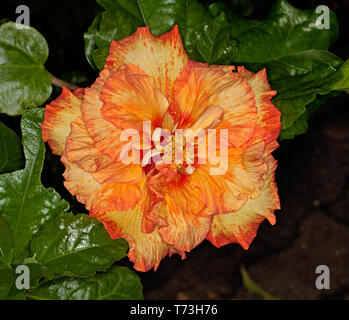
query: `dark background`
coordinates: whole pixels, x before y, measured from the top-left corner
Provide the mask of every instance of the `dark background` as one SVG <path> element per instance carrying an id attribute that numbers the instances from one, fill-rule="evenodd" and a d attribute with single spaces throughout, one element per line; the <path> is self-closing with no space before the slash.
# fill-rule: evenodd
<path id="1" fill-rule="evenodd" d="M 143 283 L 145 298 L 150 299 L 243 299 L 260 297 L 247 292 L 241 281 L 240 266 L 244 265 L 253 279 L 264 289 L 275 296 L 286 299 L 349 299 L 349 95 L 343 95 L 329 100 L 311 120 L 308 133 L 282 142 L 280 147 L 274 154 L 279 162 L 276 177 L 280 194 L 282 210 L 277 213 L 277 224 L 273 227 L 264 222 L 249 250 L 245 251 L 237 244 L 216 248 L 206 241 L 189 253 L 183 262 L 176 256 L 164 259 L 156 272 L 139 273 Z M 31 11 L 30 24 L 44 35 L 49 45 L 50 53 L 46 68 L 57 77 L 84 86 L 92 84 L 98 75 L 88 64 L 84 54 L 83 34 L 88 28 L 97 12 L 103 10 L 92 0 L 17 1 L 1 0 L 0 9 L 0 19 L 16 20 L 15 7 L 20 4 L 27 4 Z M 300 9 L 310 9 L 322 4 L 328 5 L 336 14 L 340 25 L 340 36 L 330 51 L 344 59 L 349 58 L 349 1 L 302 0 L 289 2 Z M 71 202 L 73 212 L 85 212 L 84 207 L 71 197 L 62 184 L 63 167 L 58 160 L 48 149 L 42 177 L 43 184 L 47 187 L 54 187 L 67 200 Z M 273 0 L 253 1 L 225 1 L 234 9 L 248 17 L 263 19 L 269 12 Z M 315 270 L 317 265 L 327 265 L 331 272 L 331 290 L 317 290 L 315 286 Z M 0 115 L 0 119 L 20 134 L 19 118 Z M 121 263 L 131 267 L 131 263 L 125 258 Z M 56 97 L 61 89 L 55 88 L 52 97 Z M 211 1 L 200 1 L 207 4 Z"/>

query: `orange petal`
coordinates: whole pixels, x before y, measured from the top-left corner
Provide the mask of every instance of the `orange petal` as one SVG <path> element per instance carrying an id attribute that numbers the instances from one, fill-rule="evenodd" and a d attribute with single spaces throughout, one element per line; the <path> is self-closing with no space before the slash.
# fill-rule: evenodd
<path id="1" fill-rule="evenodd" d="M 110 182 L 129 183 L 135 183 L 141 181 L 143 173 L 142 166 L 135 164 L 126 165 L 122 163 L 114 163 L 108 156 L 104 155 L 95 148 L 92 138 L 89 135 L 85 123 L 81 117 L 79 117 L 71 123 L 71 132 L 67 140 L 66 155 L 70 162 L 75 162 L 84 170 L 93 173 L 93 177 L 100 183 Z"/>
<path id="2" fill-rule="evenodd" d="M 198 215 L 203 212 L 206 207 L 206 203 L 202 199 L 200 192 L 200 190 L 192 185 L 190 176 L 180 172 L 178 172 L 174 180 L 169 183 L 165 186 L 163 191 L 165 202 L 171 214 L 178 215 L 185 213 L 189 215 Z"/>
<path id="3" fill-rule="evenodd" d="M 167 255 L 169 248 L 167 244 L 162 239 L 157 230 L 150 233 L 144 233 L 141 229 L 143 213 L 140 206 L 136 206 L 135 208 L 127 211 L 113 211 L 102 214 L 98 213 L 90 215 L 96 217 L 103 222 L 110 236 L 114 239 L 125 238 L 129 244 L 130 249 L 128 255 L 129 259 L 134 263 L 134 267 L 136 270 L 145 272 L 153 268 L 156 270 L 161 260 Z"/>
<path id="4" fill-rule="evenodd" d="M 211 224 L 212 220 L 212 216 L 195 216 L 181 212 L 178 216 L 171 212 L 170 212 L 168 208 L 166 222 L 167 220 L 168 226 L 160 227 L 159 232 L 163 240 L 174 247 L 176 249 L 189 252 L 203 241 L 206 237 L 210 229 Z"/>
<path id="5" fill-rule="evenodd" d="M 146 75 L 137 67 L 130 65 L 124 65 L 111 75 L 106 82 L 101 92 L 100 98 L 104 103 L 101 113 L 104 118 L 114 124 L 121 129 L 135 128 L 140 133 L 143 128 L 143 121 L 151 121 L 155 127 L 160 126 L 164 115 L 168 107 L 168 103 L 166 99 L 160 91 L 155 86 L 153 78 Z"/>
<path id="6" fill-rule="evenodd" d="M 85 123 L 80 116 L 71 123 L 71 130 L 70 134 L 67 138 L 66 155 L 70 162 L 76 162 L 83 170 L 91 172 L 95 172 L 99 169 L 105 166 L 111 162 L 110 158 L 100 153 L 94 146 L 92 138 L 89 135 Z"/>
<path id="7" fill-rule="evenodd" d="M 224 194 L 227 190 L 226 189 L 226 183 L 224 179 L 221 179 L 221 176 L 215 176 L 211 175 L 209 169 L 209 165 L 200 165 L 190 177 L 191 179 L 191 184 L 193 188 L 198 188 L 200 192 L 201 198 L 207 208 L 207 212 L 212 215 L 215 214 L 225 212 L 224 198 Z"/>
<path id="8" fill-rule="evenodd" d="M 276 91 L 271 89 L 267 78 L 266 69 L 261 70 L 255 74 L 247 70 L 242 66 L 238 68 L 238 73 L 246 78 L 247 82 L 251 87 L 255 96 L 255 98 L 257 109 L 257 126 L 255 134 L 256 137 L 264 140 L 266 144 L 266 152 L 269 154 L 279 146 L 276 140 L 278 138 L 281 128 L 281 120 L 280 122 L 281 112 L 272 104 L 271 99 L 276 95 Z"/>
<path id="9" fill-rule="evenodd" d="M 160 221 L 159 233 L 164 240 L 175 248 L 182 251 L 190 251 L 204 240 L 209 230 L 212 217 L 208 216 L 206 210 L 206 205 L 199 189 L 191 185 L 190 176 L 178 172 L 176 179 L 164 187 L 164 199 L 159 203 L 155 209 Z"/>
<path id="10" fill-rule="evenodd" d="M 191 187 L 200 190 L 201 198 L 206 204 L 208 214 L 212 214 L 225 213 L 239 210 L 249 198 L 255 198 L 259 196 L 264 185 L 264 176 L 267 172 L 267 165 L 264 159 L 265 145 L 262 141 L 253 145 L 245 145 L 244 147 L 228 149 L 227 170 L 225 174 L 219 175 L 211 175 L 211 169 L 216 166 L 209 163 L 198 166 L 196 171 L 191 176 Z"/>
<path id="11" fill-rule="evenodd" d="M 265 178 L 265 182 L 264 187 L 259 197 L 255 199 L 249 199 L 239 211 L 225 214 L 218 214 L 213 217 L 212 226 L 207 238 L 212 244 L 218 247 L 231 243 L 239 243 L 244 249 L 248 249 L 250 244 L 256 235 L 259 225 L 267 218 L 272 225 L 275 224 L 275 219 L 274 210 L 280 209 L 280 205 L 274 175 L 276 166 L 276 162 L 272 156 L 268 156 L 266 160 L 268 164 L 268 172 Z"/>
<path id="12" fill-rule="evenodd" d="M 137 204 L 140 200 L 144 192 L 145 180 L 144 175 L 140 182 L 135 184 L 129 183 L 99 183 L 95 178 L 93 174 L 82 169 L 77 163 L 73 163 L 68 160 L 65 151 L 60 161 L 65 165 L 66 169 L 64 173 L 65 180 L 64 185 L 72 195 L 76 196 L 79 201 L 85 204 L 88 210 L 102 212 L 114 210 L 127 210 Z"/>
<path id="13" fill-rule="evenodd" d="M 66 139 L 70 132 L 70 126 L 71 122 L 81 115 L 81 102 L 83 91 L 79 89 L 73 93 L 66 88 L 64 86 L 59 97 L 46 106 L 45 111 L 45 117 L 43 123 L 41 124 L 43 140 L 49 144 L 53 154 L 62 155 L 66 145 Z"/>
<path id="14" fill-rule="evenodd" d="M 229 141 L 235 146 L 239 147 L 251 138 L 256 125 L 257 113 L 254 97 L 252 90 L 244 78 L 231 71 L 234 67 L 224 67 L 226 68 L 198 66 L 190 62 L 186 65 L 186 69 L 176 83 L 175 88 L 177 101 L 176 102 L 179 108 L 180 116 L 178 128 L 191 128 L 209 106 L 216 106 L 224 110 L 223 120 L 217 128 L 225 128 L 229 129 Z"/>
<path id="15" fill-rule="evenodd" d="M 263 141 L 250 146 L 246 149 L 229 149 L 229 168 L 227 173 L 221 178 L 225 179 L 227 192 L 224 195 L 224 202 L 228 211 L 236 211 L 250 198 L 255 198 L 259 196 L 264 184 L 264 176 L 267 172 L 268 169 L 267 164 L 264 159 L 265 145 Z"/>
<path id="16" fill-rule="evenodd" d="M 111 74 L 110 70 L 103 70 L 100 74 L 99 78 L 96 81 L 91 87 L 85 89 L 85 94 L 82 106 L 82 112 L 83 118 L 90 136 L 92 137 L 95 147 L 102 153 L 107 155 L 114 161 L 120 161 L 120 153 L 124 144 L 120 140 L 121 130 L 105 119 L 102 116 L 100 111 L 103 106 L 103 102 L 100 99 L 100 93 L 104 84 Z"/>
<path id="17" fill-rule="evenodd" d="M 201 128 L 202 129 L 209 129 L 214 128 L 222 121 L 224 112 L 223 109 L 217 106 L 209 106 L 201 115 L 197 121 L 196 119 L 196 121 L 191 128 L 194 131 Z"/>
<path id="18" fill-rule="evenodd" d="M 164 95 L 168 101 L 172 101 L 173 87 L 175 80 L 179 75 L 188 60 L 179 32 L 177 25 L 169 32 L 157 37 L 153 36 L 150 32 L 148 26 L 145 27 L 137 28 L 137 31 L 129 37 L 119 41 L 112 41 L 110 48 L 110 55 L 107 57 L 106 68 L 116 69 L 125 64 L 132 64 L 136 65 L 141 69 L 149 76 L 153 78 L 156 86 Z"/>
<path id="19" fill-rule="evenodd" d="M 99 182 L 103 184 L 104 183 L 115 183 L 113 182 L 131 184 L 140 182 L 143 178 L 143 170 L 140 164 L 132 164 L 126 165 L 122 163 L 116 163 L 112 162 L 107 165 L 99 170 L 93 173 L 94 178 Z"/>

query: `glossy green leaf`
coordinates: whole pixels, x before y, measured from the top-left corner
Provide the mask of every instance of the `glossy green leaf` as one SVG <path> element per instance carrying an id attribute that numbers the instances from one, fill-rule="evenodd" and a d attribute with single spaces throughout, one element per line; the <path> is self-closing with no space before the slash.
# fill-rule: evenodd
<path id="1" fill-rule="evenodd" d="M 31 109 L 24 112 L 21 123 L 24 151 L 26 162 L 25 169 L 9 173 L 0 176 L 0 210 L 14 236 L 14 255 L 12 261 L 14 263 L 22 261 L 29 253 L 29 242 L 36 233 L 57 214 L 68 210 L 68 203 L 62 200 L 58 194 L 52 189 L 46 189 L 41 184 L 41 174 L 45 152 L 45 147 L 41 137 L 41 130 L 40 125 L 43 119 L 44 109 Z"/>
<path id="2" fill-rule="evenodd" d="M 307 120 L 309 115 L 306 111 L 309 105 L 316 99 L 318 94 L 326 95 L 336 88 L 330 86 L 335 80 L 333 75 L 337 73 L 342 63 L 340 59 L 327 51 L 338 35 L 338 23 L 334 14 L 330 11 L 330 29 L 320 29 L 316 24 L 320 14 L 315 9 L 303 11 L 293 7 L 286 0 L 278 0 L 273 7 L 267 19 L 263 20 L 253 20 L 242 18 L 230 11 L 228 18 L 231 25 L 233 37 L 238 40 L 238 53 L 233 62 L 244 65 L 255 72 L 266 67 L 270 84 L 278 93 L 273 102 L 281 111 L 282 130 L 281 137 L 292 137 L 296 134 L 304 133 L 307 128 Z M 218 7 L 213 9 L 217 12 Z"/>
<path id="3" fill-rule="evenodd" d="M 240 63 L 260 63 L 282 58 L 293 53 L 309 50 L 323 49 L 327 50 L 330 46 L 337 39 L 338 33 L 338 23 L 334 13 L 330 11 L 330 29 L 321 29 L 315 24 L 320 15 L 316 13 L 316 9 L 308 10 L 303 11 L 292 6 L 285 0 L 278 0 L 272 7 L 269 15 L 267 19 L 259 21 L 236 17 L 231 21 L 232 35 L 239 40 L 239 48 L 238 53 L 234 60 Z"/>
<path id="4" fill-rule="evenodd" d="M 222 12 L 220 15 L 212 20 L 208 19 L 202 28 L 203 28 L 202 32 L 198 34 L 198 38 L 196 41 L 196 46 L 202 58 L 200 60 L 207 62 L 211 64 L 229 64 L 236 53 L 237 49 L 235 40 L 230 39 L 229 30 L 229 25 L 226 18 L 225 14 Z"/>
<path id="5" fill-rule="evenodd" d="M 336 73 L 332 75 L 331 80 L 324 84 L 323 89 L 325 90 L 329 90 L 344 91 L 348 93 L 349 93 L 349 59 L 347 59 Z"/>
<path id="6" fill-rule="evenodd" d="M 51 280 L 55 278 L 56 276 L 50 269 L 43 265 L 35 262 L 28 262 L 28 260 L 23 262 L 29 269 L 30 271 L 30 288 L 37 288 L 41 280 L 47 280 L 47 279 Z"/>
<path id="7" fill-rule="evenodd" d="M 0 300 L 4 300 L 7 299 L 8 294 L 9 294 L 14 282 L 14 273 L 13 269 L 10 268 L 0 262 Z"/>
<path id="8" fill-rule="evenodd" d="M 307 132 L 308 128 L 308 121 L 311 116 L 327 101 L 330 96 L 334 96 L 334 93 L 322 96 L 318 96 L 315 100 L 308 105 L 304 113 L 288 128 L 281 131 L 280 135 L 280 139 L 281 141 L 285 139 L 292 139 L 297 135 L 303 134 Z"/>
<path id="9" fill-rule="evenodd" d="M 14 238 L 12 233 L 7 223 L 4 218 L 0 215 L 0 264 L 1 262 L 4 264 L 8 266 L 10 266 L 14 251 Z"/>
<path id="10" fill-rule="evenodd" d="M 278 94 L 273 100 L 274 104 L 282 111 L 282 126 L 281 139 L 289 139 L 294 137 L 295 135 L 307 132 L 307 122 L 311 115 L 324 104 L 326 98 L 321 97 L 329 94 L 336 95 L 335 91 L 348 91 L 349 87 L 349 75 L 348 62 L 342 63 L 341 59 L 326 51 L 314 50 L 304 52 L 293 55 L 293 61 L 290 57 L 287 64 L 280 61 L 275 61 L 269 65 L 270 79 L 270 83 L 273 88 L 277 90 Z"/>
<path id="11" fill-rule="evenodd" d="M 0 262 L 0 300 L 24 300 L 26 299 L 25 295 L 26 289 L 17 289 L 15 281 L 19 274 L 14 273 L 18 265 L 12 266 L 6 266 Z M 29 268 L 30 272 L 30 287 L 33 288 L 37 287 L 39 283 L 39 280 L 45 277 L 51 276 L 47 268 L 41 265 L 33 263 L 28 263 L 25 261 L 20 265 L 25 265 Z"/>
<path id="12" fill-rule="evenodd" d="M 70 275 L 87 276 L 92 275 L 97 271 L 102 271 L 106 270 L 111 266 L 113 262 L 117 261 L 124 257 L 128 248 L 127 243 L 123 239 L 117 240 L 112 240 L 106 231 L 104 226 L 94 218 L 90 218 L 84 214 L 74 215 L 70 213 L 68 214 L 60 214 L 55 219 L 45 226 L 33 240 L 31 244 L 31 251 L 37 261 L 47 267 L 52 271 L 60 275 L 66 274 Z"/>
<path id="13" fill-rule="evenodd" d="M 50 74 L 45 70 L 43 66 L 47 59 L 48 55 L 48 47 L 44 38 L 38 31 L 33 28 L 25 29 L 19 29 L 17 25 L 11 21 L 0 26 L 0 113 L 6 113 L 10 115 L 14 115 L 21 114 L 25 108 L 32 108 L 43 104 L 50 95 L 52 91 Z"/>
<path id="14" fill-rule="evenodd" d="M 174 25 L 178 25 L 181 33 L 185 48 L 192 59 L 204 62 L 225 64 L 231 62 L 233 57 L 236 53 L 236 41 L 231 38 L 229 25 L 223 12 L 216 17 L 212 18 L 208 11 L 200 4 L 196 1 L 178 0 L 160 0 L 156 1 L 142 0 L 99 0 L 98 2 L 106 9 L 102 14 L 97 16 L 88 30 L 85 34 L 85 50 L 88 61 L 94 67 L 102 69 L 105 63 L 105 59 L 109 52 L 109 48 L 111 40 L 120 40 L 130 35 L 135 32 L 137 27 L 149 25 L 151 32 L 155 35 L 160 35 L 172 29 Z"/>
<path id="15" fill-rule="evenodd" d="M 27 300 L 26 296 L 25 295 L 25 290 L 19 290 L 13 285 L 10 289 L 10 290 L 6 298 L 6 300 Z"/>
<path id="16" fill-rule="evenodd" d="M 229 2 L 225 2 L 219 1 L 211 3 L 208 7 L 210 14 L 214 17 L 218 16 L 222 11 L 226 13 L 229 21 L 230 19 L 231 21 L 230 16 L 232 17 L 234 16 L 234 12 L 238 12 L 241 16 L 247 17 L 251 15 L 253 13 L 254 7 L 253 0 L 230 0 Z"/>
<path id="17" fill-rule="evenodd" d="M 27 290 L 25 289 L 18 289 L 16 286 L 16 278 L 21 274 L 16 274 L 15 271 L 17 266 L 13 266 L 9 268 L 2 270 L 1 265 L 0 266 L 0 299 L 9 300 L 25 300 L 26 298 L 25 294 Z M 30 279 L 30 288 L 35 288 L 39 285 L 39 281 L 46 275 L 44 267 L 38 264 L 30 263 L 24 263 L 24 262 L 20 265 L 26 265 L 30 271 L 29 275 Z M 2 296 L 2 291 L 4 292 Z"/>
<path id="18" fill-rule="evenodd" d="M 286 129 L 292 126 L 297 119 L 305 112 L 306 106 L 315 100 L 318 94 L 327 94 L 331 91 L 330 86 L 332 75 L 337 72 L 342 64 L 342 60 L 325 50 L 308 50 L 292 54 L 281 59 L 271 61 L 264 64 L 268 71 L 270 86 L 278 92 L 277 96 L 273 99 L 273 103 L 279 108 L 282 114 L 282 129 Z"/>
<path id="19" fill-rule="evenodd" d="M 97 15 L 92 24 L 84 35 L 85 43 L 85 51 L 87 59 L 91 66 L 97 69 L 102 69 L 105 63 L 105 59 L 109 53 L 109 47 L 112 40 L 120 40 L 130 35 L 136 31 L 137 26 L 141 26 L 144 25 L 142 16 L 139 10 L 139 6 L 135 0 L 98 0 L 97 2 L 106 9 L 103 13 Z"/>
<path id="20" fill-rule="evenodd" d="M 66 278 L 66 277 L 46 282 L 41 285 L 36 289 L 30 291 L 27 295 L 29 298 L 39 300 L 134 300 L 143 298 L 142 291 L 142 285 L 138 276 L 127 268 L 123 267 L 112 267 L 108 272 L 98 273 L 95 277 L 85 278 Z"/>
<path id="21" fill-rule="evenodd" d="M 9 172 L 20 169 L 24 166 L 24 159 L 21 142 L 17 134 L 0 122 L 0 174 L 3 173 Z"/>
<path id="22" fill-rule="evenodd" d="M 138 0 L 139 6 L 143 15 L 145 24 L 150 26 L 151 32 L 156 35 L 160 35 L 172 29 L 174 25 L 178 25 L 186 51 L 192 59 L 204 62 L 222 64 L 230 63 L 236 54 L 236 42 L 231 37 L 229 24 L 226 19 L 225 13 L 221 12 L 217 17 L 212 18 L 209 12 L 199 3 L 195 0 L 191 1 L 183 0 L 160 0 L 156 1 L 142 0 Z"/>

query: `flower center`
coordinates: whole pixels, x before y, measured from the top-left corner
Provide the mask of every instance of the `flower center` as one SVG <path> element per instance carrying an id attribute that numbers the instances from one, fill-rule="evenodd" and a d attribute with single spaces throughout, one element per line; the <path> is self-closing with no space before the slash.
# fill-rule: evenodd
<path id="1" fill-rule="evenodd" d="M 144 168 L 153 162 L 155 166 L 164 165 L 175 165 L 178 171 L 182 172 L 189 175 L 193 173 L 201 162 L 200 160 L 204 157 L 206 158 L 206 136 L 207 130 L 213 129 L 223 120 L 223 110 L 217 106 L 209 106 L 193 124 L 190 129 L 178 129 L 176 124 L 172 132 L 164 128 L 156 128 L 152 135 L 152 147 L 143 154 L 142 165 Z"/>
<path id="2" fill-rule="evenodd" d="M 144 154 L 142 161 L 142 166 L 145 167 L 151 165 L 152 161 L 156 165 L 168 164 L 169 165 L 174 164 L 179 171 L 188 174 L 192 174 L 198 166 L 198 142 L 197 140 L 186 137 L 183 130 L 176 130 L 172 133 L 163 128 L 156 128 L 153 134 L 152 144 L 152 148 Z"/>

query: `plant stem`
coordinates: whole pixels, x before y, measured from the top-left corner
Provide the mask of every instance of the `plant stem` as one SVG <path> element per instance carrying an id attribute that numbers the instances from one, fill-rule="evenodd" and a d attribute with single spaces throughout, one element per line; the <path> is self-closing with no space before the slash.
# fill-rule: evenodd
<path id="1" fill-rule="evenodd" d="M 65 87 L 71 91 L 73 91 L 79 88 L 79 87 L 75 85 L 62 80 L 57 78 L 51 74 L 52 84 L 59 87 Z"/>

